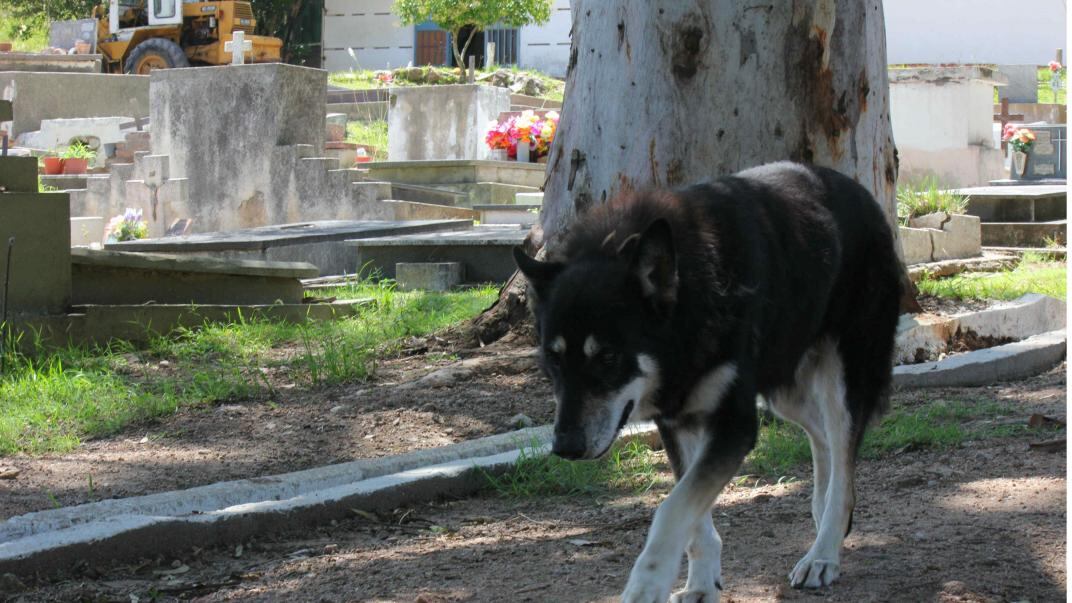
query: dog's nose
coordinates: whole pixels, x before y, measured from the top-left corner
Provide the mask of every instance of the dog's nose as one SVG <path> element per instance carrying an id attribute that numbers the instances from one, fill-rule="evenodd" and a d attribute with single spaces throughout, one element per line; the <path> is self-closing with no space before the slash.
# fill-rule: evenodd
<path id="1" fill-rule="evenodd" d="M 552 448 L 552 453 L 560 457 L 570 460 L 574 460 L 582 458 L 586 452 L 585 439 L 583 433 L 573 432 L 556 432 Z"/>

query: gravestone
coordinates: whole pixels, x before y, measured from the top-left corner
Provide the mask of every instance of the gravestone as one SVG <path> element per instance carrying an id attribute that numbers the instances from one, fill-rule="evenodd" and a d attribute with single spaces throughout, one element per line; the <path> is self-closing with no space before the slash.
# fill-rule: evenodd
<path id="1" fill-rule="evenodd" d="M 200 233 L 187 236 L 169 237 L 112 243 L 105 245 L 105 249 L 115 251 L 153 252 L 189 256 L 208 256 L 219 258 L 307 262 L 316 266 L 322 275 L 355 274 L 360 266 L 347 241 L 362 238 L 468 229 L 472 224 L 471 220 L 356 221 L 352 220 L 326 220 L 242 229 L 223 232 Z"/>
<path id="2" fill-rule="evenodd" d="M 497 118 L 499 114 L 510 109 L 510 94 L 507 89 L 480 85 L 437 85 L 390 89 L 388 123 L 388 155 L 392 161 L 431 160 L 459 160 L 490 159 L 493 155 L 484 140 L 489 122 Z"/>
<path id="3" fill-rule="evenodd" d="M 1000 65 L 997 70 L 1008 78 L 1008 84 L 1000 92 L 1000 97 L 1012 103 L 1038 103 L 1038 67 L 1034 65 Z"/>
<path id="4" fill-rule="evenodd" d="M 1027 127 L 1035 133 L 1036 139 L 1029 152 L 1027 166 L 1022 176 L 1012 170 L 1012 179 L 1024 181 L 1062 179 L 1067 178 L 1066 158 L 1067 152 L 1067 125 L 1033 125 Z"/>

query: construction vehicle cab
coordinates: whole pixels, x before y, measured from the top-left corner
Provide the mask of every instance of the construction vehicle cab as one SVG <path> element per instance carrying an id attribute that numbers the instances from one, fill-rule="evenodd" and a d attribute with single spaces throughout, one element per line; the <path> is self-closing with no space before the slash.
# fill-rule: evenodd
<path id="1" fill-rule="evenodd" d="M 98 50 L 104 57 L 107 71 L 134 74 L 147 74 L 154 69 L 185 67 L 196 65 L 218 65 L 231 63 L 232 55 L 225 47 L 235 31 L 243 31 L 253 47 L 245 53 L 245 62 L 279 62 L 282 43 L 278 38 L 252 35 L 256 24 L 249 1 L 227 0 L 216 2 L 192 2 L 188 0 L 110 0 L 105 12 L 102 5 L 93 11 L 98 21 Z"/>

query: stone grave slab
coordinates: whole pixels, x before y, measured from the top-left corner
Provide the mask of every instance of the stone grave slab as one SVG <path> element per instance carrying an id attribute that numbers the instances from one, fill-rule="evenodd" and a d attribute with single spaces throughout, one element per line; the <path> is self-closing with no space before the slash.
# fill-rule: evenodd
<path id="1" fill-rule="evenodd" d="M 422 161 L 396 161 L 376 162 L 368 164 L 369 180 L 429 186 L 457 184 L 473 184 L 489 182 L 538 188 L 543 186 L 547 164 L 487 160 L 426 160 Z"/>
<path id="2" fill-rule="evenodd" d="M 104 246 L 107 250 L 152 252 L 169 254 L 208 255 L 218 258 L 249 259 L 280 261 L 300 261 L 312 263 L 323 275 L 350 273 L 356 273 L 360 266 L 346 242 L 354 239 L 457 230 L 472 227 L 472 220 L 359 221 L 355 220 L 329 220 L 277 225 L 223 232 L 203 233 L 186 236 L 113 243 Z"/>
<path id="3" fill-rule="evenodd" d="M 518 204 L 508 205 L 494 204 L 490 205 L 476 205 L 472 208 L 479 213 L 481 224 L 517 224 L 529 226 L 535 224 L 539 217 L 539 211 L 542 205 L 522 205 Z"/>
<path id="4" fill-rule="evenodd" d="M 0 301 L 9 319 L 21 316 L 57 314 L 61 313 L 69 306 L 71 293 L 70 246 L 70 202 L 67 193 L 0 192 L 0 296 L 3 296 L 3 281 L 8 280 L 8 299 Z M 11 272 L 6 274 L 8 264 Z"/>
<path id="5" fill-rule="evenodd" d="M 970 197 L 966 213 L 977 216 L 984 222 L 1029 222 L 1059 220 L 1066 218 L 1067 187 L 1060 185 L 1037 184 L 1033 185 L 1019 184 L 1018 185 L 973 187 L 954 189 L 953 192 Z"/>
<path id="6" fill-rule="evenodd" d="M 386 278 L 395 278 L 396 263 L 430 263 L 457 262 L 463 265 L 466 282 L 504 282 L 517 270 L 512 255 L 512 248 L 523 243 L 530 229 L 515 225 L 484 225 L 461 231 L 430 233 L 362 239 L 346 242 L 357 249 L 357 265 L 368 266 Z"/>
<path id="7" fill-rule="evenodd" d="M 254 260 L 226 260 L 203 257 L 177 256 L 162 254 L 123 252 L 76 248 L 71 251 L 72 299 L 73 304 L 98 305 L 124 305 L 150 303 L 167 304 L 294 304 L 301 303 L 304 290 L 300 279 L 319 275 L 316 266 L 303 262 L 269 262 Z"/>

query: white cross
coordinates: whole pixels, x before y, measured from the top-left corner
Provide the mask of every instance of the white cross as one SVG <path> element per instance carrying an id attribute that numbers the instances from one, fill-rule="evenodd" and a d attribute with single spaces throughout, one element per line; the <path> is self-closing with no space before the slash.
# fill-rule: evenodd
<path id="1" fill-rule="evenodd" d="M 232 41 L 225 42 L 224 51 L 232 53 L 232 65 L 240 65 L 244 64 L 244 53 L 252 50 L 252 41 L 248 41 L 244 39 L 244 31 L 239 30 L 232 32 Z M 235 52 L 236 47 L 242 50 L 240 52 Z"/>

